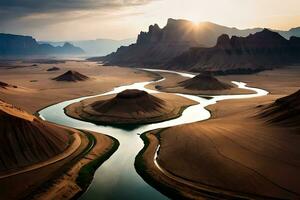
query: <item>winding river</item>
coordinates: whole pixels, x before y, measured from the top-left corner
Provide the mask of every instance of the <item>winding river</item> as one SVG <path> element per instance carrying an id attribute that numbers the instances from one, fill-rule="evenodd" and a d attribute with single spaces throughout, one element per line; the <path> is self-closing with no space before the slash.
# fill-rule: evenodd
<path id="1" fill-rule="evenodd" d="M 147 91 L 149 93 L 159 93 L 159 91 L 152 90 L 145 88 L 146 85 L 164 80 L 164 78 L 156 81 L 142 82 L 114 88 L 112 91 L 98 95 L 80 98 L 63 102 L 47 107 L 39 112 L 40 117 L 45 120 L 66 126 L 80 129 L 84 129 L 106 134 L 116 138 L 120 143 L 118 150 L 96 171 L 95 176 L 88 190 L 80 198 L 81 200 L 112 199 L 129 199 L 133 200 L 138 199 L 156 199 L 160 200 L 168 198 L 147 184 L 136 172 L 134 166 L 135 157 L 142 148 L 144 144 L 139 135 L 144 132 L 160 128 L 168 127 L 195 122 L 205 120 L 210 118 L 210 112 L 204 108 L 221 100 L 250 98 L 267 95 L 267 91 L 260 89 L 247 87 L 245 83 L 237 82 L 232 82 L 240 88 L 251 90 L 256 92 L 255 94 L 237 95 L 230 95 L 212 96 L 210 100 L 193 95 L 176 94 L 195 101 L 199 104 L 186 108 L 183 112 L 181 117 L 163 122 L 139 126 L 133 130 L 125 130 L 109 126 L 105 126 L 97 125 L 68 117 L 64 112 L 64 108 L 71 104 L 88 98 L 113 94 L 118 93 L 126 89 L 138 89 Z M 140 70 L 174 73 L 178 74 L 182 76 L 191 78 L 195 76 L 191 74 L 164 70 L 158 70 L 142 69 Z"/>

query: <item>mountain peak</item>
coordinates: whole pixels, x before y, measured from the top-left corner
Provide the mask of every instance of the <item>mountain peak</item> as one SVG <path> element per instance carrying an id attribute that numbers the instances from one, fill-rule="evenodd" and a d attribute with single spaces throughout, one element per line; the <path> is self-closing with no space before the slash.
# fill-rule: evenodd
<path id="1" fill-rule="evenodd" d="M 230 39 L 229 35 L 225 34 L 222 34 L 217 40 L 217 45 L 215 46 L 220 47 L 229 47 L 230 45 Z"/>
<path id="2" fill-rule="evenodd" d="M 299 31 L 300 33 L 300 27 L 294 27 L 296 28 L 292 28 L 288 31 L 293 32 L 298 32 Z"/>
<path id="3" fill-rule="evenodd" d="M 171 24 L 177 21 L 177 20 L 172 18 L 168 18 L 167 23 L 167 24 Z"/>
<path id="4" fill-rule="evenodd" d="M 182 19 L 177 19 L 169 18 L 167 22 L 167 26 L 166 24 L 167 28 L 169 26 L 177 26 L 178 24 L 182 24 L 182 23 L 186 24 L 187 23 L 192 24 L 192 22 L 188 20 Z"/>
<path id="5" fill-rule="evenodd" d="M 156 32 L 161 30 L 159 26 L 157 25 L 159 24 L 153 24 L 155 25 L 150 25 L 149 28 L 149 32 Z"/>
<path id="6" fill-rule="evenodd" d="M 284 40 L 284 37 L 283 37 L 278 33 L 270 30 L 266 28 L 263 29 L 263 30 L 252 35 L 254 37 L 265 37 L 265 39 L 270 39 L 270 37 L 273 38 L 279 38 Z"/>
<path id="7" fill-rule="evenodd" d="M 73 47 L 75 46 L 68 42 L 65 42 L 63 46 L 64 47 L 69 47 L 67 48 L 71 47 Z"/>

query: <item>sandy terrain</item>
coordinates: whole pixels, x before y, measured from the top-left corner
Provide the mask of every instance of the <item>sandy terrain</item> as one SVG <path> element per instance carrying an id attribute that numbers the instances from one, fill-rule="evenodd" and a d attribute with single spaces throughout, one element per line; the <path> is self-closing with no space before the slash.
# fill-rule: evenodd
<path id="1" fill-rule="evenodd" d="M 1 160 L 0 167 L 0 178 L 2 178 L 32 170 L 37 167 L 46 165 L 55 162 L 60 159 L 62 159 L 74 152 L 80 146 L 80 138 L 74 132 L 54 125 L 43 121 L 32 115 L 5 102 L 0 101 L 0 140 L 1 144 L 0 159 Z"/>
<path id="2" fill-rule="evenodd" d="M 112 95 L 101 97 L 97 97 L 81 101 L 81 102 L 72 104 L 65 109 L 65 112 L 70 116 L 79 119 L 96 123 L 115 124 L 142 124 L 163 121 L 169 119 L 175 118 L 181 115 L 183 108 L 196 104 L 196 102 L 176 95 L 168 94 L 151 94 L 145 93 L 142 97 L 130 98 L 119 98 L 119 93 L 118 95 Z M 94 104 L 98 104 L 96 106 L 101 108 L 95 108 Z"/>
<path id="3" fill-rule="evenodd" d="M 114 87 L 140 81 L 153 80 L 154 76 L 149 73 L 138 70 L 110 66 L 108 67 L 100 66 L 96 63 L 92 62 L 78 61 L 69 61 L 57 63 L 45 64 L 26 62 L 27 63 L 17 62 L 13 62 L 8 64 L 2 63 L 0 69 L 0 81 L 19 87 L 6 89 L 0 88 L 0 99 L 4 100 L 17 106 L 31 113 L 33 113 L 42 108 L 55 103 L 79 97 L 97 94 L 107 91 Z M 74 70 L 91 78 L 87 81 L 73 82 L 63 82 L 51 80 L 67 71 L 70 70 Z M 61 70 L 49 72 L 46 70 L 54 66 L 59 67 Z"/>
<path id="4" fill-rule="evenodd" d="M 216 192 L 223 197 L 232 195 L 251 196 L 263 195 L 298 199 L 299 195 L 300 176 L 299 172 L 300 160 L 298 148 L 300 142 L 299 131 L 277 126 L 266 125 L 263 121 L 253 117 L 261 110 L 256 106 L 270 103 L 275 99 L 294 92 L 299 89 L 300 83 L 299 77 L 300 69 L 265 71 L 255 75 L 230 76 L 218 77 L 222 81 L 229 82 L 233 80 L 247 82 L 251 86 L 263 88 L 271 92 L 269 96 L 251 99 L 224 101 L 209 107 L 213 115 L 212 120 L 167 129 L 160 132 L 152 132 L 147 135 L 151 141 L 150 145 L 143 157 L 154 185 L 158 182 L 173 190 L 180 191 L 181 195 L 192 198 L 202 196 L 216 195 Z M 16 105 L 32 113 L 48 105 L 69 99 L 89 95 L 98 94 L 109 90 L 113 87 L 140 81 L 154 80 L 154 75 L 133 69 L 100 66 L 96 63 L 77 61 L 68 61 L 57 63 L 13 63 L 9 65 L 1 63 L 0 72 L 0 81 L 13 85 L 18 87 L 0 88 L 0 98 Z M 113 143 L 111 139 L 100 134 L 93 134 L 97 139 L 96 145 L 87 156 L 81 157 L 88 143 L 86 135 L 80 132 L 81 144 L 75 152 L 66 158 L 45 166 L 20 174 L 0 179 L 0 196 L 6 199 L 14 199 L 26 197 L 34 190 L 39 189 L 40 193 L 33 197 L 37 199 L 69 199 L 81 191 L 75 181 L 80 168 L 85 164 L 109 152 Z M 52 81 L 53 78 L 58 76 L 69 70 L 74 70 L 89 77 L 87 81 L 73 83 Z M 162 144 L 158 159 L 159 165 L 166 169 L 169 173 L 161 173 L 153 163 L 154 154 L 158 143 Z M 168 86 L 185 79 L 177 75 L 164 74 L 168 79 L 160 84 Z M 231 93 L 249 93 L 236 88 L 225 92 Z M 46 70 L 56 65 L 61 70 L 49 72 Z M 219 94 L 215 90 L 214 92 L 209 94 Z M 204 91 L 198 91 L 200 95 Z M 158 133 L 161 138 L 157 139 Z M 56 177 L 55 182 L 52 177 Z"/>
<path id="5" fill-rule="evenodd" d="M 158 83 L 154 83 L 147 86 L 147 87 L 152 89 L 155 88 L 159 90 L 164 92 L 179 93 L 189 94 L 200 95 L 212 95 L 233 94 L 250 94 L 254 92 L 247 90 L 243 90 L 236 87 L 230 82 L 235 79 L 229 79 L 225 76 L 221 76 L 217 77 L 219 80 L 224 82 L 233 86 L 233 88 L 225 90 L 193 90 L 185 88 L 180 85 L 180 83 L 189 79 L 190 78 L 183 77 L 177 74 L 167 73 L 163 72 L 159 72 L 157 73 L 166 78 L 167 79 L 163 81 Z"/>
<path id="6" fill-rule="evenodd" d="M 270 91 L 271 95 L 251 99 L 223 101 L 208 107 L 212 112 L 213 118 L 206 121 L 151 132 L 146 135 L 151 144 L 142 156 L 147 168 L 142 171 L 143 176 L 148 176 L 149 182 L 157 188 L 165 192 L 177 192 L 181 195 L 188 198 L 196 198 L 216 196 L 221 199 L 229 199 L 233 196 L 248 197 L 259 199 L 267 199 L 273 197 L 289 199 L 300 199 L 300 159 L 299 148 L 300 142 L 299 127 L 293 127 L 268 123 L 256 115 L 263 109 L 256 106 L 269 104 L 278 98 L 298 91 L 300 84 L 300 68 L 290 68 L 263 72 L 255 75 L 231 76 L 225 76 L 229 80 L 235 80 L 247 82 L 251 86 L 259 87 Z M 158 144 L 161 144 L 157 162 L 166 172 L 162 173 L 153 163 L 154 154 Z M 160 138 L 159 142 L 156 137 Z"/>
<path id="7" fill-rule="evenodd" d="M 80 131 L 55 125 L 41 120 L 36 117 L 21 110 L 9 104 L 0 101 L 0 130 L 1 128 L 0 140 L 3 144 L 0 153 L 0 199 L 22 199 L 27 198 L 32 199 L 34 194 L 34 199 L 70 199 L 87 188 L 77 184 L 77 177 L 83 166 L 97 159 L 100 159 L 113 151 L 115 143 L 110 137 L 97 133 L 84 133 Z M 86 134 L 92 134 L 95 139 L 93 140 Z M 93 170 L 88 174 L 93 175 Z M 83 183 L 87 185 L 88 181 Z"/>
<path id="8" fill-rule="evenodd" d="M 88 143 L 87 137 L 79 131 L 72 129 L 63 127 L 43 121 L 36 117 L 10 104 L 0 101 L 0 140 L 1 144 L 0 157 L 0 186 L 1 184 L 0 195 L 0 199 L 22 199 L 28 196 L 34 190 L 40 187 L 40 186 L 69 168 L 73 159 L 81 154 L 83 149 L 85 149 Z M 105 148 L 112 140 L 108 138 L 107 140 L 99 140 L 99 144 L 94 149 Z M 105 137 L 99 134 L 99 137 Z"/>
<path id="9" fill-rule="evenodd" d="M 31 194 L 31 192 L 36 190 L 52 178 L 57 176 L 70 167 L 72 159 L 81 154 L 83 150 L 87 145 L 88 142 L 85 136 L 79 132 L 71 129 L 68 130 L 73 133 L 75 138 L 74 142 L 67 150 L 62 153 L 57 155 L 48 160 L 31 165 L 20 169 L 7 172 L 3 172 L 0 178 L 0 186 L 1 184 L 0 195 L 1 199 L 21 199 Z"/>

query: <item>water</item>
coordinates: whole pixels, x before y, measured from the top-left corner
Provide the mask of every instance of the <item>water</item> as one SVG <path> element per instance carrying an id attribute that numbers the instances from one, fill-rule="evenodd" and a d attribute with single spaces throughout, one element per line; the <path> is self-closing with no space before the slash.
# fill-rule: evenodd
<path id="1" fill-rule="evenodd" d="M 162 200 L 168 198 L 147 184 L 136 172 L 134 166 L 135 157 L 144 146 L 139 134 L 151 130 L 195 122 L 205 120 L 210 118 L 210 112 L 205 109 L 206 106 L 217 103 L 217 101 L 228 99 L 232 99 L 251 98 L 265 95 L 269 92 L 260 89 L 247 87 L 245 83 L 238 82 L 234 82 L 238 87 L 255 91 L 255 94 L 237 95 L 228 95 L 214 96 L 209 100 L 195 95 L 175 94 L 198 102 L 199 104 L 186 108 L 183 112 L 181 117 L 163 122 L 144 125 L 137 127 L 133 130 L 125 130 L 109 126 L 97 125 L 68 117 L 64 112 L 64 107 L 81 100 L 97 96 L 101 96 L 115 94 L 127 89 L 138 89 L 147 91 L 149 93 L 160 93 L 157 91 L 148 89 L 144 87 L 150 83 L 163 81 L 164 79 L 156 81 L 144 82 L 136 83 L 129 85 L 114 88 L 112 91 L 103 94 L 75 99 L 56 104 L 42 110 L 38 113 L 42 119 L 59 124 L 75 128 L 89 130 L 109 135 L 117 139 L 120 143 L 118 150 L 96 171 L 95 176 L 88 190 L 80 198 L 81 200 L 112 199 L 129 199 L 133 200 L 138 199 L 157 199 Z M 160 71 L 178 74 L 182 76 L 191 78 L 196 75 L 165 70 L 142 69 L 150 71 Z"/>

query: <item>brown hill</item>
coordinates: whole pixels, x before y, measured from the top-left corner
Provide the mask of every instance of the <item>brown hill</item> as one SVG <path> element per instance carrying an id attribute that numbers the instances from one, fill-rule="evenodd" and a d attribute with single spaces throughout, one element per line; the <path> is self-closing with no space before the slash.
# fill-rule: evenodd
<path id="1" fill-rule="evenodd" d="M 286 65 L 300 63 L 300 38 L 292 37 L 289 41 L 277 33 L 264 29 L 263 31 L 244 37 L 238 37 L 234 36 L 230 38 L 228 35 L 223 35 L 219 37 L 216 45 L 211 48 L 192 48 L 188 51 L 170 61 L 167 66 L 174 69 L 181 69 L 201 72 L 204 71 L 210 71 L 216 74 L 243 73 L 255 72 L 270 68 Z"/>
<path id="2" fill-rule="evenodd" d="M 113 98 L 107 101 L 99 101 L 92 104 L 91 105 L 91 106 L 95 111 L 103 113 L 111 113 L 120 114 L 129 113 L 127 114 L 134 113 L 139 113 L 158 112 L 162 111 L 165 104 L 166 103 L 162 100 L 156 97 L 151 95 L 144 91 L 136 90 L 126 90 L 118 94 Z"/>
<path id="3" fill-rule="evenodd" d="M 273 103 L 263 108 L 263 112 L 259 116 L 267 120 L 268 122 L 273 123 L 283 124 L 294 127 L 295 126 L 300 127 L 300 90 L 297 92 L 285 97 L 278 99 Z"/>
<path id="4" fill-rule="evenodd" d="M 175 95 L 168 95 L 158 94 L 154 96 L 144 91 L 138 90 L 126 90 L 114 96 L 104 97 L 97 97 L 81 101 L 81 102 L 70 105 L 65 110 L 68 115 L 72 117 L 96 123 L 105 124 L 143 124 L 162 121 L 180 116 L 182 110 L 181 108 L 193 104 L 194 102 Z"/>
<path id="5" fill-rule="evenodd" d="M 0 101 L 0 171 L 4 171 L 14 169 L 16 169 L 34 164 L 48 159 L 64 151 L 69 146 L 69 135 L 67 131 L 45 122 L 13 106 L 2 101 Z"/>
<path id="6" fill-rule="evenodd" d="M 209 74 L 207 74 L 203 73 L 205 74 L 200 74 L 198 75 L 193 78 L 180 82 L 179 85 L 187 89 L 194 90 L 224 90 L 234 88 L 230 84 L 224 83 L 220 81 L 216 78 Z"/>
<path id="7" fill-rule="evenodd" d="M 71 70 L 70 70 L 65 73 L 55 78 L 53 78 L 53 80 L 60 81 L 66 81 L 73 82 L 80 81 L 84 81 L 90 78 L 84 75 L 79 73 L 79 72 Z"/>

